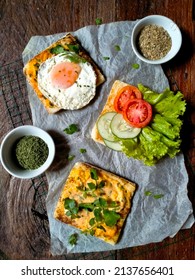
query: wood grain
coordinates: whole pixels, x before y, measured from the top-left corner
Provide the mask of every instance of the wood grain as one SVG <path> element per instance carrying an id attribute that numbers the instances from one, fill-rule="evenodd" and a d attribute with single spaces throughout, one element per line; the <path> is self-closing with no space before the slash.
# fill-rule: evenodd
<path id="1" fill-rule="evenodd" d="M 114 21 L 135 20 L 151 14 L 161 14 L 169 17 L 175 21 L 182 31 L 183 43 L 180 51 L 174 59 L 162 67 L 168 76 L 173 76 L 178 88 L 183 92 L 188 103 L 186 118 L 187 128 L 185 132 L 186 138 L 183 148 L 185 152 L 186 164 L 190 177 L 188 189 L 190 198 L 195 209 L 194 173 L 195 167 L 195 137 L 193 133 L 195 124 L 195 48 L 195 26 L 193 4 L 193 0 L 159 0 L 155 1 L 143 0 L 138 1 L 130 0 L 99 0 L 95 1 L 91 0 L 59 1 L 18 0 L 12 1 L 0 1 L 0 65 L 2 66 L 17 60 L 21 59 L 23 50 L 32 36 L 39 35 L 46 35 L 63 32 L 74 31 L 82 27 L 95 24 L 95 18 L 102 18 L 104 24 Z M 0 258 L 5 259 L 107 259 L 195 259 L 195 226 L 188 230 L 181 231 L 173 238 L 169 238 L 159 243 L 136 247 L 112 252 L 69 255 L 57 257 L 52 257 L 50 251 L 50 240 L 47 216 L 43 213 L 36 211 L 35 202 L 36 190 L 31 180 L 22 181 L 11 177 L 4 171 L 2 165 L 0 165 L 0 235 Z M 1 94 L 0 95 L 0 139 L 4 136 L 13 126 Z"/>

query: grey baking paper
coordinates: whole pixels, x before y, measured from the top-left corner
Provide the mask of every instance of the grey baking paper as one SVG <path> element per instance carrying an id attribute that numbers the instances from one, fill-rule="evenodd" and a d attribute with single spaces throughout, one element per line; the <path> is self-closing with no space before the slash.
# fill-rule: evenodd
<path id="1" fill-rule="evenodd" d="M 145 166 L 141 161 L 135 160 L 95 142 L 91 138 L 91 131 L 106 101 L 113 82 L 117 79 L 135 85 L 141 83 L 159 92 L 169 86 L 167 79 L 160 65 L 150 65 L 140 61 L 134 54 L 131 47 L 131 33 L 135 22 L 126 21 L 104 24 L 97 26 L 88 26 L 71 33 L 76 36 L 100 68 L 107 79 L 97 90 L 96 96 L 92 102 L 81 110 L 69 111 L 64 110 L 54 115 L 49 115 L 30 86 L 28 85 L 29 98 L 34 125 L 42 128 L 50 133 L 56 143 L 56 156 L 53 164 L 46 174 L 49 185 L 48 195 L 46 201 L 50 227 L 51 239 L 51 251 L 53 255 L 63 254 L 69 252 L 87 252 L 104 251 L 125 248 L 160 241 L 169 236 L 173 236 L 182 228 L 190 228 L 194 222 L 192 206 L 189 200 L 187 191 L 188 177 L 184 163 L 184 158 L 181 153 L 173 159 L 167 158 L 152 167 Z M 92 236 L 82 234 L 76 229 L 53 219 L 54 210 L 65 181 L 74 163 L 80 161 L 87 162 L 112 172 L 137 183 L 137 189 L 133 199 L 132 207 L 125 224 L 118 243 L 114 247 Z M 23 52 L 24 63 L 65 34 L 58 34 L 50 36 L 33 36 Z M 67 135 L 62 131 L 72 123 L 78 124 L 80 131 L 72 135 Z M 78 241 L 75 246 L 68 245 L 68 237 L 76 231 L 79 235 Z M 144 195 L 146 191 L 150 191 L 154 194 L 164 194 L 158 200 L 153 197 Z M 67 160 L 68 154 L 76 157 L 71 161 Z M 131 67 L 136 63 L 140 65 L 139 70 Z M 84 147 L 88 152 L 81 154 L 79 150 Z M 120 50 L 115 48 L 115 46 L 120 46 Z M 103 58 L 110 57 L 109 61 Z"/>

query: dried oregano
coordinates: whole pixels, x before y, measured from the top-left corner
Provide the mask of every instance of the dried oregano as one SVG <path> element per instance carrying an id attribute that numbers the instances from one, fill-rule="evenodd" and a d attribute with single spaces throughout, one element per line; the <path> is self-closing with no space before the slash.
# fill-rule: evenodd
<path id="1" fill-rule="evenodd" d="M 21 166 L 25 169 L 32 170 L 39 168 L 46 160 L 48 156 L 49 150 L 47 145 L 40 137 L 34 136 L 28 135 L 30 136 L 25 136 L 19 139 L 19 140 L 16 145 L 15 150 L 16 158 L 20 166 Z"/>

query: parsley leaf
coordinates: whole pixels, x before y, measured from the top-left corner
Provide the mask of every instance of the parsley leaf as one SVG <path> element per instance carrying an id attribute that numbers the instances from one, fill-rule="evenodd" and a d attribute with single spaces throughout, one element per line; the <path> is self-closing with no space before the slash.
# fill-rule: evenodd
<path id="1" fill-rule="evenodd" d="M 120 215 L 114 211 L 112 210 L 105 209 L 104 211 L 103 209 L 103 214 L 105 222 L 106 225 L 110 227 L 114 226 L 120 218 Z"/>
<path id="2" fill-rule="evenodd" d="M 72 161 L 75 157 L 75 155 L 69 155 L 68 158 L 69 161 Z"/>
<path id="3" fill-rule="evenodd" d="M 86 153 L 88 151 L 86 149 L 82 148 L 80 149 L 80 153 Z"/>
<path id="4" fill-rule="evenodd" d="M 66 128 L 64 130 L 65 133 L 70 135 L 74 133 L 79 131 L 78 126 L 76 124 L 72 124 L 70 125 Z"/>
<path id="5" fill-rule="evenodd" d="M 165 194 L 155 194 L 149 190 L 148 190 L 143 193 L 147 196 L 151 196 L 155 199 L 159 199 L 165 196 L 163 195 Z"/>
<path id="6" fill-rule="evenodd" d="M 69 51 L 70 51 L 74 52 L 78 54 L 80 49 L 78 44 L 74 45 L 72 44 L 68 44 Z"/>
<path id="7" fill-rule="evenodd" d="M 93 168 L 91 168 L 90 171 L 90 175 L 92 179 L 97 180 L 98 180 L 98 177 L 97 170 Z"/>
<path id="8" fill-rule="evenodd" d="M 115 45 L 115 47 L 114 47 L 116 51 L 120 51 L 121 49 L 119 45 Z"/>
<path id="9" fill-rule="evenodd" d="M 78 208 L 76 201 L 74 199 L 66 198 L 65 197 L 64 203 L 64 207 L 67 211 L 68 210 L 66 214 L 69 216 L 71 216 L 71 218 L 76 218 L 79 210 L 79 206 Z"/>
<path id="10" fill-rule="evenodd" d="M 110 60 L 110 57 L 104 56 L 106 57 L 103 57 L 104 60 Z"/>
<path id="11" fill-rule="evenodd" d="M 96 24 L 97 25 L 101 25 L 102 23 L 102 18 L 96 18 L 95 22 Z"/>
<path id="12" fill-rule="evenodd" d="M 66 52 L 63 46 L 59 45 L 56 46 L 50 49 L 50 53 L 58 55 L 56 54 L 58 54 Z"/>
<path id="13" fill-rule="evenodd" d="M 73 246 L 74 245 L 76 245 L 78 239 L 78 235 L 75 233 L 71 235 L 70 235 L 68 240 L 69 244 Z"/>
<path id="14" fill-rule="evenodd" d="M 132 63 L 132 68 L 135 69 L 139 69 L 140 65 L 136 63 L 134 63 L 133 65 Z"/>

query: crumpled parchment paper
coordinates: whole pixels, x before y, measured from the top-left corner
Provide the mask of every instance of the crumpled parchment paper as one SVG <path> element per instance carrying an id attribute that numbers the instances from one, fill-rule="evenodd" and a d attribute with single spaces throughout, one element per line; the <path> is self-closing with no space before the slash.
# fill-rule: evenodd
<path id="1" fill-rule="evenodd" d="M 131 47 L 131 33 L 135 22 L 125 21 L 105 24 L 98 26 L 88 26 L 71 33 L 76 36 L 103 72 L 106 78 L 104 84 L 98 88 L 96 96 L 90 104 L 81 110 L 69 111 L 61 111 L 53 116 L 48 114 L 30 86 L 27 84 L 34 125 L 42 128 L 50 133 L 56 143 L 56 155 L 53 165 L 46 173 L 49 185 L 48 195 L 46 201 L 50 227 L 51 239 L 51 251 L 53 255 L 57 255 L 69 252 L 87 252 L 104 251 L 125 248 L 160 241 L 169 236 L 173 236 L 182 228 L 190 228 L 194 222 L 192 206 L 188 198 L 187 189 L 188 177 L 184 163 L 184 158 L 181 153 L 173 159 L 167 158 L 152 167 L 145 166 L 141 161 L 127 158 L 124 154 L 112 150 L 94 142 L 91 138 L 91 131 L 97 118 L 105 103 L 113 82 L 117 79 L 135 85 L 140 82 L 156 91 L 160 92 L 170 85 L 160 65 L 150 65 L 140 61 L 134 54 Z M 73 165 L 78 161 L 82 161 L 90 163 L 126 178 L 138 184 L 133 200 L 131 211 L 126 221 L 118 243 L 114 247 L 92 236 L 82 234 L 76 229 L 53 219 L 54 210 L 65 181 Z M 35 55 L 55 41 L 65 35 L 65 33 L 48 36 L 35 36 L 31 38 L 23 53 L 24 64 Z M 79 125 L 79 132 L 72 135 L 67 135 L 62 131 L 73 122 Z M 80 234 L 76 246 L 71 246 L 68 242 L 69 236 L 76 232 Z M 149 191 L 156 195 L 161 194 L 164 196 L 156 200 L 153 196 L 146 196 L 145 191 Z M 132 69 L 134 62 L 139 64 L 139 69 Z M 67 160 L 68 154 L 76 157 L 71 161 Z M 84 148 L 88 151 L 82 155 L 79 148 Z M 120 46 L 120 50 L 115 49 L 115 45 Z M 109 61 L 103 58 L 110 57 Z"/>

